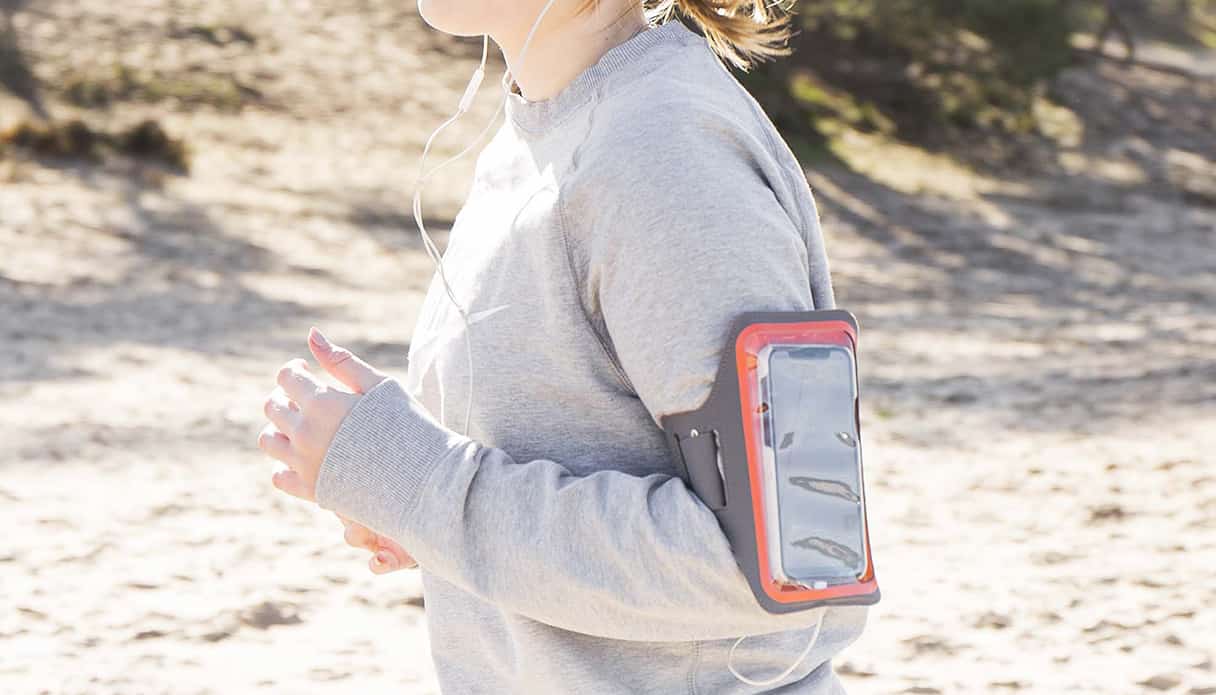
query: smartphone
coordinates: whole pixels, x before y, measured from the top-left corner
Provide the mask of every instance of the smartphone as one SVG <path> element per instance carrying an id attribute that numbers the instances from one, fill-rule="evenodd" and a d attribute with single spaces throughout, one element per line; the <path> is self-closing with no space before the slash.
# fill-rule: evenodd
<path id="1" fill-rule="evenodd" d="M 858 387 L 856 361 L 850 347 L 834 344 L 778 344 L 766 346 L 758 355 L 763 433 L 762 482 L 767 546 L 771 576 L 779 583 L 818 589 L 858 581 L 867 571 L 868 554 L 861 472 L 861 447 L 857 414 Z"/>

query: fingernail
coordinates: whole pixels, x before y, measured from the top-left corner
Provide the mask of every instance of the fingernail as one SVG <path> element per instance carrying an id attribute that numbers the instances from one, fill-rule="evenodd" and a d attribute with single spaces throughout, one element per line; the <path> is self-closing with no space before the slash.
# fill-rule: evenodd
<path id="1" fill-rule="evenodd" d="M 313 327 L 311 330 L 310 340 L 316 345 L 326 351 L 332 350 L 332 346 L 326 337 L 321 332 L 318 328 Z"/>

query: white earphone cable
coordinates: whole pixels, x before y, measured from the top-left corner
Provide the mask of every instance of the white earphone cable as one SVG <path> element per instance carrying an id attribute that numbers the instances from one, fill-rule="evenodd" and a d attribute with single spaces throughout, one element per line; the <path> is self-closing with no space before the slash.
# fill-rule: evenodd
<path id="1" fill-rule="evenodd" d="M 488 55 L 488 36 L 483 36 L 483 50 L 480 64 L 473 74 L 462 96 L 457 112 L 432 132 L 427 141 L 420 159 L 413 200 L 413 215 L 429 257 L 435 265 L 446 292 L 467 326 L 468 321 L 464 310 L 456 300 L 445 273 L 441 255 L 428 233 L 422 220 L 421 198 L 422 192 L 428 180 L 446 166 L 466 154 L 483 136 L 497 118 L 498 113 L 474 140 L 460 152 L 429 171 L 425 170 L 425 162 L 435 138 L 443 131 L 467 112 L 484 77 L 484 70 Z M 440 416 L 442 421 L 444 396 L 440 386 Z M 471 356 L 471 345 L 466 345 L 467 350 Z M 468 421 L 466 416 L 465 432 L 467 435 Z M 470 383 L 472 377 L 470 361 Z"/>
<path id="2" fill-rule="evenodd" d="M 442 256 L 426 230 L 423 221 L 421 201 L 423 188 L 429 179 L 440 170 L 463 156 L 482 139 L 497 120 L 510 93 L 508 78 L 512 73 L 509 69 L 504 72 L 502 82 L 504 95 L 493 117 L 473 141 L 460 152 L 429 171 L 425 169 L 426 158 L 436 137 L 470 109 L 484 77 L 488 51 L 489 38 L 487 34 L 483 38 L 483 50 L 480 64 L 472 76 L 462 96 L 456 113 L 441 125 L 429 136 L 419 161 L 419 172 L 416 180 L 413 202 L 413 215 L 429 257 L 435 265 L 447 297 L 460 315 L 465 327 L 464 333 L 468 371 L 468 390 L 465 416 L 462 434 L 468 436 L 470 424 L 475 382 L 473 367 L 471 336 L 471 323 L 467 311 L 457 300 L 445 273 Z M 534 22 L 521 49 L 519 63 L 521 70 L 529 46 L 541 22 L 556 0 L 549 0 Z M 440 420 L 444 419 L 444 398 L 442 380 L 437 380 L 439 384 Z"/>
<path id="3" fill-rule="evenodd" d="M 765 687 L 773 685 L 788 677 L 808 656 L 817 642 L 820 632 L 826 608 L 818 608 L 819 614 L 811 637 L 803 651 L 795 662 L 781 674 L 767 680 L 759 681 L 743 676 L 733 665 L 733 659 L 736 649 L 747 636 L 740 637 L 732 646 L 728 654 L 728 660 L 727 664 L 730 671 L 738 680 L 746 684 L 758 687 Z"/>

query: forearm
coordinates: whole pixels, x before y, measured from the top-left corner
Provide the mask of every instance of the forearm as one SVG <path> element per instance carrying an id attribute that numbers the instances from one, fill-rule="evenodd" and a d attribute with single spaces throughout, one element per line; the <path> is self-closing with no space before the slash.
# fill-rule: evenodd
<path id="1" fill-rule="evenodd" d="M 770 615 L 757 605 L 714 516 L 678 479 L 660 475 L 637 477 L 610 470 L 579 477 L 550 459 L 516 462 L 501 450 L 484 446 L 443 428 L 413 402 L 392 380 L 368 393 L 343 425 L 323 466 L 317 492 L 319 502 L 402 543 L 424 568 L 498 606 L 564 629 L 610 638 L 640 640 L 701 640 L 771 632 L 809 625 L 813 614 Z"/>

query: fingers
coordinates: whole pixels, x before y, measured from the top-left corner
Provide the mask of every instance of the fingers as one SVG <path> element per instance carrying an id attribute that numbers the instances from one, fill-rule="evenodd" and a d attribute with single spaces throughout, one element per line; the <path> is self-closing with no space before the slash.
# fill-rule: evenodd
<path id="1" fill-rule="evenodd" d="M 276 388 L 267 399 L 264 404 L 264 414 L 277 429 L 290 437 L 297 428 L 301 420 L 300 407 L 290 400 L 281 388 Z"/>
<path id="2" fill-rule="evenodd" d="M 371 551 L 373 555 L 368 562 L 369 570 L 376 574 L 383 574 L 401 569 L 408 569 L 417 567 L 417 562 L 394 543 L 359 524 L 354 522 L 349 522 L 344 533 L 344 540 L 350 546 Z"/>
<path id="3" fill-rule="evenodd" d="M 268 455 L 284 463 L 291 464 L 292 452 L 289 438 L 272 424 L 268 424 L 260 432 L 257 441 L 258 447 Z"/>
<path id="4" fill-rule="evenodd" d="M 389 570 L 396 569 L 405 569 L 417 567 L 418 563 L 396 542 L 390 538 L 382 536 L 376 536 L 379 547 L 373 559 L 375 566 Z"/>
<path id="5" fill-rule="evenodd" d="M 376 574 L 383 574 L 402 569 L 412 569 L 418 567 L 418 563 L 407 553 L 382 549 L 374 554 L 369 560 L 369 569 Z"/>
<path id="6" fill-rule="evenodd" d="M 346 349 L 332 344 L 318 329 L 312 328 L 309 335 L 309 344 L 310 350 L 321 366 L 338 381 L 357 393 L 365 393 L 387 377 L 383 374 Z"/>
<path id="7" fill-rule="evenodd" d="M 385 574 L 402 568 L 398 564 L 397 559 L 387 552 L 381 551 L 369 558 L 369 570 L 376 574 Z"/>
<path id="8" fill-rule="evenodd" d="M 292 401 L 305 405 L 315 397 L 324 387 L 321 383 L 316 380 L 311 373 L 305 360 L 298 358 L 288 361 L 279 371 L 276 380 L 278 384 Z"/>
<path id="9" fill-rule="evenodd" d="M 344 539 L 346 543 L 352 547 L 369 550 L 375 553 L 379 548 L 376 535 L 365 527 L 356 523 L 351 523 L 346 526 L 344 533 Z"/>
<path id="10" fill-rule="evenodd" d="M 300 475 L 294 471 L 290 470 L 279 470 L 272 477 L 272 484 L 280 490 L 286 493 L 309 502 L 314 502 L 315 498 L 311 489 Z"/>

